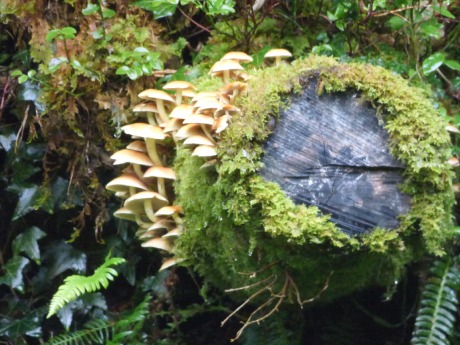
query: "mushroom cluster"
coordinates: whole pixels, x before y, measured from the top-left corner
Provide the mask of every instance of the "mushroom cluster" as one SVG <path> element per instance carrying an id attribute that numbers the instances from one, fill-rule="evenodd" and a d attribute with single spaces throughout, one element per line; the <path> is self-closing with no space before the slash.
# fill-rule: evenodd
<path id="1" fill-rule="evenodd" d="M 176 177 L 172 168 L 168 167 L 171 154 L 167 148 L 171 140 L 178 146 L 190 149 L 191 155 L 201 157 L 205 160 L 203 168 L 217 164 L 217 145 L 221 134 L 231 122 L 232 116 L 241 111 L 235 104 L 236 98 L 247 91 L 248 76 L 241 64 L 252 62 L 252 58 L 244 52 L 229 52 L 221 60 L 214 64 L 210 71 L 211 76 L 222 78 L 224 86 L 217 91 L 198 92 L 195 86 L 186 81 L 172 81 L 163 86 L 163 90 L 149 89 L 137 95 L 144 101 L 132 109 L 138 116 L 138 122 L 123 126 L 122 130 L 134 140 L 125 148 L 113 154 L 114 165 L 126 164 L 121 176 L 116 178 L 107 184 L 106 188 L 115 192 L 117 196 L 124 199 L 123 206 L 114 213 L 116 217 L 136 222 L 140 229 L 135 234 L 143 241 L 142 246 L 156 248 L 169 253 L 159 270 L 170 267 L 182 259 L 173 256 L 174 241 L 184 230 L 182 218 L 182 208 L 178 205 L 174 205 L 174 195 L 172 185 Z M 279 56 L 275 54 L 268 52 L 265 57 Z"/>

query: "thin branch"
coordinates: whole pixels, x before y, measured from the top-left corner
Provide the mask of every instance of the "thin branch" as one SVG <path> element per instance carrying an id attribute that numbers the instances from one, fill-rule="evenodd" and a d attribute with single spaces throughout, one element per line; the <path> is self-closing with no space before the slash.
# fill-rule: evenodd
<path id="1" fill-rule="evenodd" d="M 211 30 L 210 29 L 205 27 L 199 23 L 194 20 L 188 15 L 179 7 L 176 8 L 182 13 L 183 17 L 184 16 L 190 21 L 203 30 L 211 34 Z"/>

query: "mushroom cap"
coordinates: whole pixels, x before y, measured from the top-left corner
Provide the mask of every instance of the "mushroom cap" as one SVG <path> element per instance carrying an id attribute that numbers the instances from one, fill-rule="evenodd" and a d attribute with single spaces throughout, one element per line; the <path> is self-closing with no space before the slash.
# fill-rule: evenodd
<path id="1" fill-rule="evenodd" d="M 146 178 L 153 177 L 169 179 L 174 180 L 176 179 L 176 176 L 174 170 L 168 167 L 154 166 L 152 166 L 152 167 L 146 170 L 143 177 Z"/>
<path id="2" fill-rule="evenodd" d="M 137 105 L 133 108 L 133 112 L 153 112 L 158 113 L 159 111 L 155 104 L 153 103 L 142 103 Z"/>
<path id="3" fill-rule="evenodd" d="M 147 152 L 146 145 L 144 141 L 138 140 L 134 140 L 136 141 L 131 142 L 126 148 L 130 150 L 142 152 Z"/>
<path id="4" fill-rule="evenodd" d="M 214 99 L 217 95 L 217 92 L 213 91 L 207 91 L 205 92 L 200 92 L 193 97 L 191 101 L 192 104 L 196 103 L 199 100 L 206 97 L 214 97 Z"/>
<path id="5" fill-rule="evenodd" d="M 182 213 L 182 207 L 178 205 L 175 205 L 171 206 L 165 206 L 159 209 L 155 214 L 155 216 L 169 216 L 174 214 L 175 213 L 177 214 Z"/>
<path id="6" fill-rule="evenodd" d="M 171 111 L 170 116 L 170 118 L 182 119 L 186 119 L 187 117 L 193 113 L 193 106 L 191 105 L 186 104 L 182 104 L 177 106 Z"/>
<path id="7" fill-rule="evenodd" d="M 212 127 L 212 131 L 213 129 L 216 133 L 220 133 L 221 132 L 228 127 L 229 123 L 228 123 L 231 118 L 231 116 L 229 115 L 222 115 L 217 119 Z"/>
<path id="8" fill-rule="evenodd" d="M 190 115 L 187 119 L 185 119 L 183 123 L 186 124 L 200 124 L 213 125 L 214 123 L 214 118 L 211 116 L 206 115 L 202 114 L 192 114 L 194 115 Z"/>
<path id="9" fill-rule="evenodd" d="M 217 159 L 212 159 L 206 162 L 202 165 L 201 164 L 200 169 L 206 169 L 215 165 L 216 165 L 217 161 Z"/>
<path id="10" fill-rule="evenodd" d="M 211 75 L 212 74 L 225 71 L 231 71 L 244 70 L 244 69 L 237 61 L 233 60 L 223 60 L 216 62 L 212 67 L 210 71 Z"/>
<path id="11" fill-rule="evenodd" d="M 163 131 L 164 133 L 168 133 L 179 129 L 182 127 L 183 121 L 182 119 L 175 118 L 171 118 L 165 125 Z"/>
<path id="12" fill-rule="evenodd" d="M 144 201 L 151 201 L 154 209 L 160 209 L 168 204 L 168 200 L 160 194 L 152 191 L 144 191 L 137 193 L 126 199 L 123 206 L 135 213 L 140 214 L 145 213 L 144 208 Z"/>
<path id="13" fill-rule="evenodd" d="M 213 108 L 213 107 L 217 108 L 223 106 L 223 103 L 217 98 L 217 94 L 216 96 L 212 96 L 202 97 L 196 101 L 193 105 L 193 109 L 207 107 Z"/>
<path id="14" fill-rule="evenodd" d="M 223 60 L 234 60 L 243 62 L 252 62 L 253 60 L 253 58 L 247 54 L 243 52 L 228 52 L 220 59 Z"/>
<path id="15" fill-rule="evenodd" d="M 217 116 L 217 117 L 226 113 L 240 113 L 242 111 L 237 107 L 236 106 L 229 104 L 227 104 L 215 110 L 214 115 Z M 229 114 L 225 114 L 227 115 Z"/>
<path id="16" fill-rule="evenodd" d="M 111 181 L 106 185 L 106 189 L 116 192 L 121 191 L 125 191 L 129 189 L 129 187 L 132 187 L 144 190 L 148 190 L 148 187 L 135 175 L 126 173 L 116 178 Z"/>
<path id="17" fill-rule="evenodd" d="M 127 220 L 131 221 L 135 221 L 136 219 L 136 213 L 133 212 L 125 207 L 121 207 L 123 208 L 120 208 L 114 212 L 114 216 L 118 218 Z"/>
<path id="18" fill-rule="evenodd" d="M 169 231 L 161 237 L 177 237 L 181 235 L 182 231 L 182 230 L 178 228 L 175 228 Z"/>
<path id="19" fill-rule="evenodd" d="M 180 140 L 185 139 L 190 136 L 195 135 L 204 134 L 203 130 L 201 128 L 200 124 L 190 123 L 192 124 L 187 124 L 182 127 L 178 130 L 176 134 L 176 138 Z"/>
<path id="20" fill-rule="evenodd" d="M 159 271 L 161 271 L 170 267 L 180 262 L 184 261 L 184 259 L 175 257 L 171 257 L 173 258 L 169 258 L 164 261 L 159 269 Z"/>
<path id="21" fill-rule="evenodd" d="M 163 229 L 167 230 L 171 229 L 174 224 L 175 226 L 175 222 L 169 219 L 159 219 L 159 220 L 151 225 L 147 230 L 148 231 L 153 231 L 159 229 Z"/>
<path id="22" fill-rule="evenodd" d="M 143 99 L 152 100 L 162 100 L 170 102 L 175 104 L 176 102 L 173 97 L 164 91 L 155 89 L 147 89 L 139 94 L 138 97 Z"/>
<path id="23" fill-rule="evenodd" d="M 205 145 L 214 146 L 214 143 L 205 135 L 192 135 L 185 140 L 183 144 L 186 145 Z"/>
<path id="24" fill-rule="evenodd" d="M 158 126 L 154 126 L 146 123 L 136 123 L 132 124 L 126 125 L 121 128 L 125 133 L 136 137 L 140 137 L 161 140 L 165 138 L 165 134 L 164 134 L 162 129 Z"/>
<path id="25" fill-rule="evenodd" d="M 452 125 L 451 126 L 450 124 L 445 127 L 445 128 L 448 132 L 455 133 L 460 133 L 460 131 L 456 126 Z"/>
<path id="26" fill-rule="evenodd" d="M 454 157 L 451 157 L 451 158 L 447 160 L 447 164 L 448 164 L 455 167 L 458 166 L 460 166 L 460 162 L 458 158 Z"/>
<path id="27" fill-rule="evenodd" d="M 270 49 L 264 56 L 264 58 L 284 57 L 291 57 L 292 55 L 288 50 L 284 49 Z"/>
<path id="28" fill-rule="evenodd" d="M 160 249 L 170 252 L 172 251 L 173 247 L 172 242 L 167 239 L 159 237 L 160 238 L 154 238 L 147 241 L 141 244 L 142 247 L 148 247 Z"/>
<path id="29" fill-rule="evenodd" d="M 150 158 L 144 153 L 143 152 L 135 151 L 127 149 L 123 149 L 119 151 L 118 151 L 111 156 L 110 158 L 114 160 L 115 160 L 114 165 L 122 164 L 127 163 L 137 164 L 145 166 L 153 166 L 154 164 Z"/>
<path id="30" fill-rule="evenodd" d="M 219 92 L 227 95 L 231 95 L 235 90 L 239 92 L 242 92 L 246 90 L 247 88 L 247 84 L 242 82 L 236 81 L 234 82 L 232 82 L 222 87 L 219 91 Z"/>
<path id="31" fill-rule="evenodd" d="M 165 90 L 183 90 L 187 89 L 196 90 L 196 87 L 192 84 L 186 81 L 178 80 L 174 80 L 176 81 L 172 81 L 164 85 L 163 88 Z"/>
<path id="32" fill-rule="evenodd" d="M 217 155 L 217 151 L 216 151 L 215 147 L 210 146 L 206 145 L 200 145 L 195 148 L 192 154 L 192 156 L 205 157 L 212 157 Z"/>

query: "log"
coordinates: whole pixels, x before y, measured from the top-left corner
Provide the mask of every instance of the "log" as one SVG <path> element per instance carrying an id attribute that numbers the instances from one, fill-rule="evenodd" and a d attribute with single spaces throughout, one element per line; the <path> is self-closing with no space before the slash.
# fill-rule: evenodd
<path id="1" fill-rule="evenodd" d="M 317 78 L 303 79 L 303 91 L 290 97 L 288 107 L 280 112 L 280 116 L 273 133 L 264 144 L 265 155 L 262 160 L 264 167 L 260 173 L 266 180 L 278 183 L 285 192 L 295 203 L 316 206 L 325 214 L 330 214 L 333 222 L 346 233 L 353 235 L 368 232 L 377 227 L 392 229 L 399 227 L 398 216 L 408 213 L 410 206 L 410 197 L 401 192 L 397 186 L 403 182 L 404 165 L 392 156 L 388 147 L 388 135 L 384 128 L 384 123 L 370 103 L 362 100 L 356 91 L 317 95 Z"/>

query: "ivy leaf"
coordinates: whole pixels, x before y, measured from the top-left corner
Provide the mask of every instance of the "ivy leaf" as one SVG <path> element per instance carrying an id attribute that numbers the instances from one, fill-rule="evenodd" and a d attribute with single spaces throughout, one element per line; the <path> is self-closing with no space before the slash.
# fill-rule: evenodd
<path id="1" fill-rule="evenodd" d="M 16 257 L 21 253 L 25 254 L 31 259 L 38 264 L 40 264 L 40 252 L 39 247 L 37 241 L 42 238 L 46 236 L 46 233 L 41 230 L 36 226 L 32 226 L 16 237 L 13 242 L 13 253 Z"/>
<path id="2" fill-rule="evenodd" d="M 226 15 L 232 13 L 234 13 L 234 9 L 235 3 L 231 0 L 208 0 L 206 2 L 208 9 L 207 8 L 206 14 L 211 16 L 218 15 Z"/>
<path id="3" fill-rule="evenodd" d="M 139 0 L 134 2 L 131 4 L 146 10 L 150 11 L 154 13 L 154 18 L 157 19 L 165 17 L 172 16 L 174 13 L 179 2 L 179 0 Z"/>
<path id="4" fill-rule="evenodd" d="M 22 272 L 25 266 L 30 262 L 27 258 L 20 256 L 13 256 L 6 264 L 3 269 L 5 273 L 0 277 L 0 285 L 5 284 L 9 286 L 14 289 L 18 290 L 19 292 L 23 292 L 24 287 L 23 276 Z"/>
<path id="5" fill-rule="evenodd" d="M 44 309 L 40 307 L 39 309 L 35 309 L 28 313 L 23 317 L 19 319 L 13 319 L 5 318 L 0 321 L 0 336 L 4 336 L 8 337 L 12 339 L 17 339 L 22 336 L 25 335 L 36 338 L 42 336 L 42 329 L 40 325 L 41 324 L 42 316 Z"/>
<path id="6" fill-rule="evenodd" d="M 425 74 L 429 74 L 437 69 L 443 64 L 445 59 L 445 55 L 440 52 L 436 52 L 438 53 L 433 54 L 423 61 L 423 66 L 422 64 L 423 71 Z"/>
<path id="7" fill-rule="evenodd" d="M 86 270 L 86 255 L 83 253 L 75 249 L 64 241 L 60 241 L 51 244 L 46 250 L 43 256 L 43 261 L 47 263 L 46 268 L 47 268 L 46 277 L 38 277 L 37 279 L 51 280 L 58 275 L 69 269 L 81 273 Z"/>
<path id="8" fill-rule="evenodd" d="M 25 188 L 21 190 L 21 194 L 13 214 L 12 220 L 17 220 L 31 211 L 34 210 L 34 207 L 38 191 L 38 186 L 34 186 L 29 188 Z"/>
<path id="9" fill-rule="evenodd" d="M 445 60 L 444 63 L 446 66 L 454 70 L 459 71 L 460 71 L 460 63 L 458 61 L 452 60 Z"/>
<path id="10" fill-rule="evenodd" d="M 82 10 L 82 14 L 86 16 L 88 16 L 98 12 L 99 10 L 99 5 L 90 3 L 89 2 L 86 8 Z"/>

